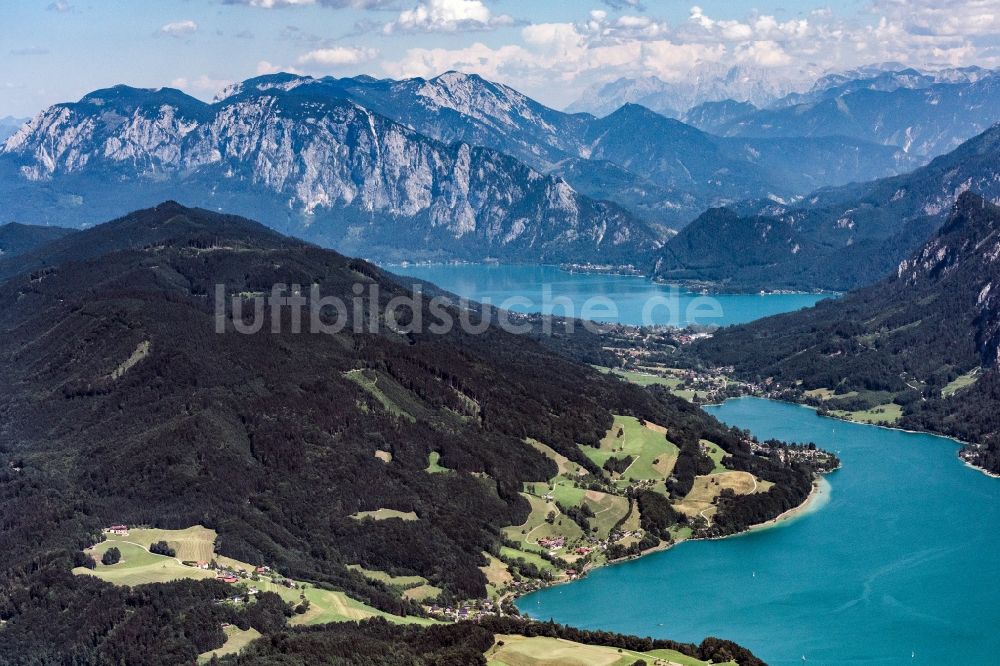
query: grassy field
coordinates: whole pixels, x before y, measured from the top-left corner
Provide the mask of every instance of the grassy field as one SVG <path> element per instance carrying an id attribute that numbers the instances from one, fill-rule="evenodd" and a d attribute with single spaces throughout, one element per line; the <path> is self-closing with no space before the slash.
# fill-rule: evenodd
<path id="1" fill-rule="evenodd" d="M 672 376 L 662 376 L 651 373 L 638 372 L 615 369 L 599 366 L 592 366 L 602 372 L 613 374 L 622 378 L 629 382 L 642 386 L 659 385 L 665 386 L 671 389 L 675 389 L 681 382 L 679 378 Z"/>
<path id="2" fill-rule="evenodd" d="M 551 563 L 544 559 L 537 553 L 529 551 L 514 549 L 506 546 L 502 546 L 500 551 L 502 556 L 513 560 L 522 559 L 542 569 L 555 572 L 555 568 Z"/>
<path id="3" fill-rule="evenodd" d="M 592 527 L 597 527 L 596 537 L 606 538 L 617 523 L 628 513 L 629 501 L 626 497 L 608 494 L 598 491 L 587 490 L 585 494 L 585 502 L 595 514 L 590 523 Z"/>
<path id="4" fill-rule="evenodd" d="M 632 480 L 664 479 L 670 475 L 678 454 L 678 448 L 666 439 L 665 431 L 662 427 L 651 424 L 643 425 L 636 418 L 616 415 L 612 427 L 597 448 L 587 446 L 581 447 L 585 454 L 598 465 L 602 465 L 611 457 L 632 456 L 634 460 L 628 469 L 621 475 L 621 479 L 626 482 Z"/>
<path id="5" fill-rule="evenodd" d="M 712 501 L 718 497 L 723 489 L 731 489 L 737 494 L 748 494 L 756 492 L 764 492 L 774 485 L 773 483 L 756 479 L 752 474 L 740 471 L 725 471 L 696 477 L 692 489 L 682 501 L 674 505 L 676 509 L 690 516 L 700 515 L 706 518 L 711 518 L 715 514 L 716 508 Z"/>
<path id="6" fill-rule="evenodd" d="M 357 571 L 370 580 L 376 580 L 401 589 L 405 589 L 422 585 L 427 583 L 426 577 L 418 576 L 394 576 L 382 571 L 365 569 L 359 565 L 348 565 L 348 568 Z"/>
<path id="7" fill-rule="evenodd" d="M 255 569 L 253 565 L 205 551 L 205 543 L 214 543 L 214 532 L 201 526 L 182 530 L 133 530 L 126 536 L 108 535 L 105 541 L 86 551 L 93 556 L 98 564 L 94 570 L 81 567 L 72 570 L 77 575 L 93 575 L 113 584 L 130 586 L 182 579 L 206 579 L 215 577 L 215 572 L 182 565 L 178 559 L 154 554 L 147 550 L 148 544 L 161 540 L 184 545 L 188 554 L 199 555 L 190 559 L 215 560 L 224 566 L 249 572 Z M 291 624 L 315 624 L 363 619 L 376 616 L 385 617 L 389 622 L 429 624 L 435 622 L 424 618 L 401 617 L 388 614 L 350 598 L 343 592 L 321 589 L 308 584 L 300 584 L 302 589 L 289 588 L 266 577 L 246 583 L 262 591 L 273 591 L 290 603 L 299 604 L 303 594 L 310 602 L 308 613 L 292 616 Z M 100 563 L 101 555 L 111 547 L 118 547 L 123 557 L 117 564 L 106 566 Z M 419 586 L 431 587 L 424 578 L 414 577 Z M 209 534 L 213 541 L 207 541 Z"/>
<path id="8" fill-rule="evenodd" d="M 808 390 L 803 393 L 807 396 L 818 398 L 824 400 L 856 397 L 859 395 L 857 391 L 852 391 L 841 394 L 836 394 L 833 389 L 825 388 L 820 388 L 816 389 Z"/>
<path id="9" fill-rule="evenodd" d="M 643 660 L 648 665 L 702 666 L 708 663 L 671 650 L 658 650 L 646 653 L 595 645 L 587 645 L 566 640 L 546 637 L 526 637 L 515 635 L 498 635 L 496 644 L 486 655 L 489 666 L 629 666 Z"/>
<path id="10" fill-rule="evenodd" d="M 359 572 L 367 578 L 385 583 L 397 589 L 403 597 L 420 601 L 436 597 L 441 593 L 441 589 L 432 585 L 423 576 L 393 576 L 385 572 L 366 569 L 358 565 L 348 565 L 349 568 Z"/>
<path id="11" fill-rule="evenodd" d="M 257 638 L 261 637 L 261 634 L 255 629 L 242 630 L 232 624 L 224 628 L 226 636 L 226 642 L 221 648 L 201 654 L 198 658 L 198 663 L 203 664 L 207 663 L 215 656 L 220 657 L 231 654 L 236 654 L 251 642 Z"/>
<path id="12" fill-rule="evenodd" d="M 941 391 L 942 397 L 951 397 L 963 389 L 972 385 L 978 380 L 980 372 L 980 368 L 976 368 L 962 375 L 946 385 Z"/>
<path id="13" fill-rule="evenodd" d="M 128 536 L 123 538 L 130 542 L 139 544 L 147 549 L 151 544 L 162 540 L 175 550 L 176 558 L 182 561 L 210 561 L 214 553 L 214 546 L 217 535 L 215 531 L 199 525 L 181 530 L 147 529 L 143 528 L 130 530 Z"/>
<path id="14" fill-rule="evenodd" d="M 902 415 L 902 407 L 893 403 L 882 404 L 867 410 L 855 411 L 831 410 L 830 413 L 841 418 L 845 418 L 849 420 L 863 423 L 879 425 L 890 425 L 898 422 Z"/>
<path id="15" fill-rule="evenodd" d="M 429 473 L 444 473 L 450 471 L 450 470 L 440 464 L 440 453 L 436 451 L 432 451 L 429 455 L 429 464 L 425 471 Z"/>
<path id="16" fill-rule="evenodd" d="M 444 591 L 440 588 L 429 584 L 422 585 L 404 590 L 402 597 L 418 601 L 423 601 L 436 598 Z"/>
<path id="17" fill-rule="evenodd" d="M 389 414 L 412 421 L 423 419 L 431 419 L 434 415 L 434 411 L 421 399 L 415 394 L 404 387 L 393 378 L 387 374 L 367 369 L 361 369 L 345 372 L 345 377 L 353 381 L 378 401 Z M 460 419 L 456 413 L 453 418 Z"/>
<path id="18" fill-rule="evenodd" d="M 488 596 L 491 600 L 495 600 L 501 596 L 501 591 L 513 582 L 513 578 L 504 562 L 488 553 L 483 553 L 488 561 L 487 565 L 479 568 L 487 578 L 487 590 Z"/>
<path id="19" fill-rule="evenodd" d="M 711 473 L 717 473 L 726 471 L 726 469 L 722 463 L 723 458 L 727 455 L 725 451 L 711 441 L 702 439 L 700 443 L 704 448 L 708 456 L 711 458 L 715 465 Z"/>
<path id="20" fill-rule="evenodd" d="M 93 575 L 113 584 L 131 586 L 152 583 L 167 582 L 186 578 L 203 579 L 215 577 L 213 573 L 181 564 L 177 559 L 150 553 L 144 546 L 131 542 L 131 536 L 109 535 L 107 540 L 86 551 L 98 563 L 95 569 L 80 567 L 73 569 L 74 574 Z M 108 566 L 101 564 L 101 557 L 110 547 L 117 547 L 121 553 L 121 559 L 118 563 Z"/>
<path id="21" fill-rule="evenodd" d="M 432 624 L 437 622 L 426 618 L 412 617 L 400 617 L 383 612 L 349 597 L 344 592 L 322 589 L 309 584 L 304 584 L 304 588 L 295 589 L 267 580 L 251 583 L 262 591 L 274 592 L 291 604 L 300 604 L 303 595 L 310 603 L 306 613 L 294 615 L 288 622 L 293 625 L 311 625 L 337 622 L 361 620 L 373 617 L 383 617 L 390 622 L 402 624 Z"/>
<path id="22" fill-rule="evenodd" d="M 404 512 L 393 509 L 385 508 L 381 508 L 376 510 L 359 512 L 352 515 L 351 518 L 358 520 L 369 518 L 376 520 L 400 519 L 406 521 L 415 521 L 419 519 L 417 515 L 414 511 Z"/>
<path id="23" fill-rule="evenodd" d="M 568 543 L 580 539 L 583 535 L 581 528 L 573 521 L 567 517 L 563 516 L 554 502 L 547 502 L 541 498 L 531 495 L 523 494 L 531 506 L 532 510 L 525 522 L 521 525 L 503 528 L 503 534 L 511 540 L 519 544 L 523 550 L 542 549 L 537 544 L 538 539 L 548 537 L 565 536 Z M 549 524 L 546 519 L 550 511 L 556 513 L 554 523 Z"/>
<path id="24" fill-rule="evenodd" d="M 561 475 L 569 478 L 573 478 L 586 472 L 577 463 L 573 462 L 550 447 L 536 440 L 529 438 L 527 441 L 531 446 L 545 455 L 554 461 L 558 468 L 558 472 L 557 476 Z"/>

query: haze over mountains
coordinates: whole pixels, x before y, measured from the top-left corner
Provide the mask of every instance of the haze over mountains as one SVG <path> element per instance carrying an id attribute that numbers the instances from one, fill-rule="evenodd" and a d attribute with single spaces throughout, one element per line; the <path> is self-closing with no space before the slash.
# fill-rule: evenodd
<path id="1" fill-rule="evenodd" d="M 821 190 L 796 205 L 780 205 L 772 201 L 748 202 L 734 208 L 710 210 L 680 232 L 663 249 L 654 274 L 664 280 L 687 280 L 710 283 L 717 288 L 747 290 L 783 288 L 845 290 L 876 281 L 923 243 L 945 220 L 951 207 L 961 193 L 970 190 L 993 200 L 1000 198 L 1000 126 L 995 126 L 949 153 L 908 174 L 865 183 Z"/>
<path id="2" fill-rule="evenodd" d="M 3 141 L 20 129 L 29 119 L 25 118 L 17 118 L 10 116 L 6 116 L 1 118 L 0 119 L 0 141 Z"/>
<path id="3" fill-rule="evenodd" d="M 802 72 L 791 78 L 787 72 L 741 65 L 727 69 L 715 64 L 695 68 L 692 76 L 673 84 L 655 78 L 623 79 L 593 88 L 567 110 L 607 115 L 625 104 L 639 104 L 665 116 L 679 119 L 712 134 L 752 138 L 836 136 L 848 137 L 894 146 L 918 157 L 932 157 L 948 151 L 998 121 L 995 110 L 1000 99 L 1000 79 L 995 71 L 978 67 L 922 69 L 891 62 L 818 76 Z"/>
<path id="4" fill-rule="evenodd" d="M 807 69 L 795 72 L 754 66 L 745 63 L 730 67 L 720 63 L 704 63 L 697 66 L 680 81 L 668 82 L 654 76 L 639 78 L 621 78 L 608 83 L 596 84 L 583 93 L 581 97 L 567 107 L 568 112 L 585 112 L 603 116 L 628 103 L 640 104 L 669 117 L 682 119 L 689 110 L 704 103 L 731 100 L 750 103 L 758 107 L 763 107 L 796 91 L 807 91 L 820 72 Z"/>
<path id="5" fill-rule="evenodd" d="M 727 136 L 755 137 L 808 137 L 837 135 L 897 147 L 914 156 L 931 157 L 950 151 L 970 137 L 987 129 L 997 120 L 996 110 L 1000 102 L 1000 74 L 979 67 L 932 73 L 924 73 L 914 69 L 880 72 L 867 78 L 845 80 L 841 77 L 827 78 L 808 93 L 789 96 L 765 108 L 750 111 L 742 115 L 729 113 L 713 118 L 697 109 L 692 110 L 690 118 L 703 130 Z"/>

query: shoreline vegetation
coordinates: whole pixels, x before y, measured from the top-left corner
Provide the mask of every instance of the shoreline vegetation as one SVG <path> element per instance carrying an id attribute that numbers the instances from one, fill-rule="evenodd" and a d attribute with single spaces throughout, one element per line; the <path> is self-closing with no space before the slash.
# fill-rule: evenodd
<path id="1" fill-rule="evenodd" d="M 822 509 L 829 501 L 832 487 L 826 479 L 826 475 L 838 470 L 841 466 L 823 473 L 814 480 L 809 494 L 802 503 L 765 522 L 752 525 L 739 532 L 720 536 L 709 536 L 705 537 L 691 536 L 668 542 L 664 541 L 658 545 L 639 553 L 585 567 L 577 576 L 554 579 L 540 589 L 512 593 L 507 598 L 511 603 L 548 588 L 572 583 L 582 579 L 591 572 L 604 568 L 632 562 L 654 554 L 668 551 L 686 542 L 701 541 L 716 541 L 739 537 L 784 526 Z M 522 614 L 531 619 L 536 619 L 527 614 Z"/>
<path id="2" fill-rule="evenodd" d="M 955 455 L 962 464 L 991 478 L 1000 479 L 1000 475 L 972 462 L 963 456 L 963 452 L 976 447 L 975 443 L 965 441 L 953 436 L 944 433 L 931 430 L 920 430 L 904 427 L 890 423 L 878 423 L 854 417 L 849 413 L 843 414 L 834 413 L 809 403 L 776 396 L 761 394 L 747 394 L 747 396 L 783 402 L 811 409 L 821 418 L 827 418 L 854 424 L 869 426 L 913 434 L 931 435 L 955 442 L 959 447 Z"/>

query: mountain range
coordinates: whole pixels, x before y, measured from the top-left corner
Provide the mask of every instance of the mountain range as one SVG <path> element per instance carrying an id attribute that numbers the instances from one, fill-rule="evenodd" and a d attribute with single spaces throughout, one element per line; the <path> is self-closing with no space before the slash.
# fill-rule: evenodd
<path id="1" fill-rule="evenodd" d="M 828 411 L 882 413 L 895 409 L 901 416 L 889 422 L 902 427 L 944 433 L 968 442 L 964 457 L 991 472 L 1000 472 L 1000 418 L 996 409 L 1000 391 L 1000 208 L 967 191 L 956 200 L 944 225 L 932 238 L 903 260 L 883 280 L 837 299 L 824 300 L 815 307 L 717 331 L 714 337 L 694 344 L 695 353 L 713 365 L 733 366 L 735 375 L 758 382 L 772 381 L 786 391 L 781 397 L 810 402 Z"/>
<path id="2" fill-rule="evenodd" d="M 583 197 L 558 177 L 546 176 L 497 151 L 468 144 L 438 142 L 324 89 L 277 77 L 272 82 L 239 90 L 212 106 L 172 89 L 142 90 L 121 86 L 89 94 L 79 102 L 49 108 L 6 142 L 0 161 L 3 187 L 13 205 L 4 215 L 21 222 L 85 225 L 174 193 L 209 207 L 261 213 L 280 229 L 358 254 L 387 257 L 404 250 L 406 259 L 465 256 L 558 261 L 577 256 L 617 263 L 650 252 L 659 242 L 646 225 L 615 205 Z"/>
<path id="3" fill-rule="evenodd" d="M 386 259 L 497 258 L 510 261 L 587 261 L 641 264 L 650 259 L 669 229 L 680 227 L 707 207 L 760 197 L 788 199 L 824 185 L 840 184 L 900 172 L 913 164 L 901 150 L 852 139 L 824 137 L 805 140 L 719 138 L 632 104 L 606 118 L 562 113 L 545 107 L 511 89 L 474 76 L 451 72 L 430 80 L 320 79 L 283 74 L 258 77 L 233 86 L 210 105 L 171 89 L 144 90 L 121 86 L 91 93 L 75 103 L 54 105 L 8 139 L 0 153 L 0 186 L 10 204 L 3 216 L 22 223 L 85 225 L 174 195 L 210 208 L 261 215 L 281 230 L 355 254 Z M 644 147 L 638 159 L 632 147 Z"/>
<path id="4" fill-rule="evenodd" d="M 823 78 L 811 88 L 759 111 L 746 102 L 718 101 L 690 110 L 691 120 L 706 125 L 726 117 L 725 132 L 765 112 L 789 115 L 786 121 L 769 125 L 765 137 L 717 136 L 631 103 L 602 118 L 553 110 L 509 88 L 474 75 L 449 72 L 432 79 L 314 78 L 289 74 L 264 75 L 229 87 L 210 105 L 173 89 L 108 88 L 46 110 L 8 139 L 0 152 L 0 190 L 5 198 L 4 220 L 33 224 L 80 227 L 174 196 L 205 207 L 261 216 L 277 229 L 348 253 L 383 260 L 498 260 L 510 262 L 584 262 L 652 267 L 657 278 L 688 280 L 738 289 L 799 288 L 845 289 L 873 280 L 927 238 L 959 192 L 971 186 L 990 196 L 990 131 L 909 174 L 870 179 L 911 170 L 930 153 L 954 142 L 989 120 L 998 77 L 993 71 L 971 68 L 931 72 L 882 66 Z M 794 134 L 813 130 L 796 124 L 817 109 L 849 106 L 866 99 L 870 113 L 850 112 L 854 130 L 818 121 L 810 138 Z M 909 125 L 903 142 L 887 127 L 900 118 L 934 120 L 930 125 Z M 842 129 L 861 138 L 835 135 Z"/>
<path id="5" fill-rule="evenodd" d="M 968 189 L 994 201 L 1000 196 L 1000 126 L 995 126 L 913 172 L 867 183 L 820 190 L 795 205 L 784 205 L 771 201 L 746 202 L 733 208 L 709 210 L 665 245 L 654 273 L 659 279 L 701 282 L 723 289 L 751 290 L 780 288 L 844 290 L 877 281 L 930 237 L 944 222 L 958 196 Z"/>
<path id="6" fill-rule="evenodd" d="M 759 67 L 747 64 L 728 66 L 718 63 L 701 63 L 682 79 L 674 82 L 667 82 L 655 76 L 636 78 L 623 77 L 610 82 L 596 84 L 587 89 L 579 98 L 567 107 L 568 112 L 585 112 L 603 116 L 628 103 L 643 105 L 668 117 L 682 119 L 689 110 L 704 103 L 731 100 L 750 103 L 757 107 L 766 106 L 796 91 L 807 91 L 820 72 L 807 69 L 796 72 L 779 69 Z"/>
<path id="7" fill-rule="evenodd" d="M 790 95 L 762 109 L 744 108 L 742 115 L 730 106 L 707 105 L 691 110 L 684 119 L 706 131 L 721 135 L 751 138 L 841 136 L 896 147 L 915 157 L 929 158 L 951 151 L 967 139 L 987 129 L 1000 119 L 1000 73 L 979 68 L 967 68 L 930 73 L 908 68 L 894 71 L 882 71 L 865 78 L 826 77 L 807 93 Z"/>

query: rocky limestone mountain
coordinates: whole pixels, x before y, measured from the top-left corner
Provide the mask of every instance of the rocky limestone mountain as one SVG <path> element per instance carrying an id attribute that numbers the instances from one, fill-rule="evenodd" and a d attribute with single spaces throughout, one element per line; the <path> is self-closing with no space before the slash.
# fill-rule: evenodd
<path id="1" fill-rule="evenodd" d="M 817 187 L 870 179 L 899 172 L 909 165 L 902 152 L 852 139 L 800 139 L 789 152 L 770 139 L 717 139 L 635 104 L 628 104 L 600 120 L 588 114 L 566 114 L 547 107 L 506 86 L 496 84 L 477 76 L 450 71 L 432 79 L 415 78 L 399 81 L 366 77 L 318 79 L 280 75 L 249 80 L 229 91 L 280 86 L 310 86 L 314 93 L 346 98 L 446 144 L 458 141 L 491 148 L 512 156 L 539 171 L 562 177 L 576 190 L 592 198 L 613 201 L 640 218 L 660 227 L 680 228 L 707 207 L 741 199 L 774 196 L 785 199 L 809 193 Z M 693 164 L 706 164 L 696 175 L 674 178 L 660 168 L 633 169 L 633 146 L 648 154 L 647 162 L 670 166 L 678 174 Z M 700 176 L 705 171 L 721 174 L 742 174 L 721 190 L 717 180 Z M 624 148 L 606 149 L 611 142 L 624 143 Z"/>
<path id="2" fill-rule="evenodd" d="M 22 221 L 80 226 L 168 197 L 211 208 L 224 208 L 245 214 L 266 212 L 281 230 L 352 253 L 381 258 L 495 258 L 532 261 L 572 260 L 630 263 L 645 257 L 659 245 L 650 227 L 613 204 L 591 200 L 557 177 L 545 175 L 502 153 L 466 143 L 445 143 L 431 138 L 298 77 L 284 76 L 252 81 L 231 90 L 225 98 L 209 105 L 173 89 L 144 90 L 120 86 L 88 94 L 78 102 L 49 107 L 6 141 L 0 154 L 0 184 L 10 204 L 3 214 Z"/>

